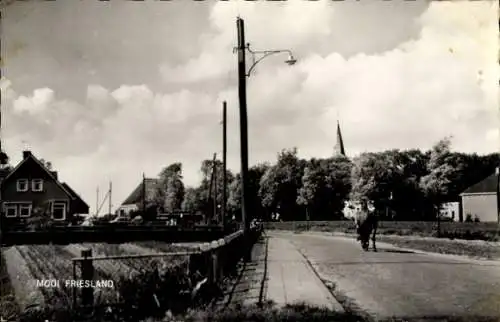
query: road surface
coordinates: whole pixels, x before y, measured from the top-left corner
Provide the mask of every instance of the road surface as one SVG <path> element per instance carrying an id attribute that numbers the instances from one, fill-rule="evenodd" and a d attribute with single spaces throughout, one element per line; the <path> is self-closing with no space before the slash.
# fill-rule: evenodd
<path id="1" fill-rule="evenodd" d="M 500 322 L 500 262 L 481 262 L 464 259 L 447 258 L 437 255 L 420 254 L 398 250 L 388 244 L 378 243 L 379 252 L 364 252 L 355 240 L 343 237 L 307 234 L 298 234 L 283 232 L 268 232 L 269 235 L 291 241 L 310 262 L 322 279 L 333 282 L 338 291 L 352 301 L 364 311 L 377 318 L 393 317 L 414 319 L 419 318 L 425 319 L 434 318 L 438 319 L 455 316 L 468 317 L 467 319 L 499 317 Z"/>

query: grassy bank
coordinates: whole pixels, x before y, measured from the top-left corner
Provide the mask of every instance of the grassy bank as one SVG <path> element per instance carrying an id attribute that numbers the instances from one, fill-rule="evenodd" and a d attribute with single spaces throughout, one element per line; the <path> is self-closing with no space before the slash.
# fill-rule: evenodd
<path id="1" fill-rule="evenodd" d="M 496 223 L 479 223 L 441 222 L 439 237 L 447 239 L 479 240 L 490 241 L 500 241 L 500 226 Z M 353 221 L 346 220 L 342 221 L 317 221 L 271 222 L 265 223 L 265 228 L 273 230 L 306 231 L 340 232 L 345 233 L 355 233 L 355 226 Z M 425 237 L 438 237 L 437 222 L 419 222 L 411 221 L 407 222 L 387 221 L 379 222 L 378 235 L 385 235 L 414 236 Z"/>
<path id="2" fill-rule="evenodd" d="M 271 303 L 267 303 L 259 307 L 258 305 L 244 306 L 235 306 L 219 311 L 203 311 L 193 312 L 183 318 L 183 321 L 197 322 L 214 321 L 221 321 L 230 322 L 234 321 L 249 322 L 286 321 L 329 321 L 333 322 L 340 321 L 350 322 L 361 321 L 365 320 L 354 313 L 339 312 L 324 308 L 312 307 L 304 304 L 288 305 L 279 309 Z"/>
<path id="3" fill-rule="evenodd" d="M 180 315 L 174 315 L 169 312 L 162 318 L 150 318 L 140 321 L 145 322 L 171 322 L 175 321 L 196 322 L 264 322 L 273 321 L 278 322 L 282 321 L 311 322 L 317 321 L 340 322 L 369 322 L 376 321 L 368 316 L 364 317 L 353 312 L 338 312 L 333 310 L 301 304 L 289 305 L 279 308 L 270 303 L 267 303 L 261 306 L 254 305 L 246 306 L 234 306 L 221 310 L 199 309 L 190 311 L 186 314 Z M 380 322 L 421 322 L 425 321 L 440 322 L 499 322 L 499 317 L 477 316 L 424 316 L 414 317 L 409 317 L 394 317 L 376 320 Z M 111 317 L 100 314 L 92 314 L 85 316 L 76 312 L 60 312 L 60 314 L 53 317 L 50 322 L 71 322 L 75 321 L 96 322 L 110 322 L 127 321 Z M 33 321 L 39 322 L 41 316 L 33 316 L 31 320 L 21 317 L 18 321 L 22 322 Z"/>
<path id="4" fill-rule="evenodd" d="M 471 240 L 471 241 L 430 238 L 387 236 L 379 236 L 378 240 L 384 242 L 389 243 L 395 246 L 399 247 L 444 254 L 449 254 L 465 256 L 480 259 L 500 259 L 500 246 L 497 242 L 477 241 Z"/>
<path id="5" fill-rule="evenodd" d="M 304 304 L 288 305 L 282 308 L 277 308 L 271 304 L 267 304 L 262 307 L 254 306 L 239 306 L 230 308 L 223 311 L 199 311 L 193 312 L 186 316 L 174 318 L 168 317 L 162 320 L 147 320 L 142 322 L 184 321 L 195 322 L 206 322 L 210 321 L 215 322 L 266 322 L 270 321 L 275 322 L 285 321 L 308 322 L 312 321 L 343 322 L 370 322 L 375 320 L 369 317 L 364 318 L 354 313 L 342 313 L 323 308 L 313 307 Z M 465 316 L 461 317 L 453 316 L 420 316 L 418 317 L 394 317 L 376 320 L 380 322 L 419 322 L 428 321 L 437 322 L 499 322 L 499 317 L 475 316 Z"/>
<path id="6" fill-rule="evenodd" d="M 17 316 L 19 312 L 19 308 L 14 295 L 14 291 L 12 287 L 10 278 L 7 271 L 5 259 L 3 253 L 0 252 L 0 317 L 5 319 L 9 319 L 12 317 Z"/>

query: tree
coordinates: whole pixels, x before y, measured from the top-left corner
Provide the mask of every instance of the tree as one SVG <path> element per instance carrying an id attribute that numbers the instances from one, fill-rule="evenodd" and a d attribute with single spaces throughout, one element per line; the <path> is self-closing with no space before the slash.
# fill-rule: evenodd
<path id="1" fill-rule="evenodd" d="M 352 187 L 351 179 L 352 163 L 349 159 L 343 156 L 340 156 L 327 159 L 323 162 L 323 166 L 326 170 L 326 207 L 325 218 L 332 219 L 332 214 L 334 219 L 340 219 L 343 215 L 343 209 L 346 201 L 348 200 Z"/>
<path id="2" fill-rule="evenodd" d="M 431 214 L 433 218 L 439 217 L 439 211 L 442 203 L 448 200 L 452 181 L 452 180 L 456 175 L 456 171 L 450 163 L 450 150 L 451 142 L 450 138 L 444 138 L 436 143 L 433 147 L 430 153 L 430 158 L 427 166 L 429 173 L 425 176 L 421 178 L 420 185 L 427 198 L 427 200 L 432 207 L 433 212 Z"/>
<path id="3" fill-rule="evenodd" d="M 202 203 L 201 192 L 198 186 L 197 188 L 191 187 L 189 187 L 185 189 L 185 193 L 183 202 L 181 207 L 183 211 L 191 212 L 196 213 L 202 209 Z"/>
<path id="4" fill-rule="evenodd" d="M 325 179 L 325 175 L 322 170 L 319 163 L 317 159 L 313 159 L 306 165 L 302 179 L 302 185 L 299 190 L 297 198 L 297 203 L 306 207 L 307 219 L 310 220 L 310 214 L 311 208 L 315 208 L 319 200 L 322 191 L 326 185 Z"/>
<path id="5" fill-rule="evenodd" d="M 408 150 L 404 151 L 396 150 L 390 150 L 381 152 L 388 160 L 392 169 L 392 176 L 389 182 L 387 182 L 388 198 L 385 199 L 385 214 L 388 218 L 384 219 L 407 220 L 418 220 L 425 219 L 421 216 L 426 213 L 425 208 L 425 197 L 419 184 L 421 177 L 428 174 L 427 165 L 428 159 L 427 155 L 418 150 Z"/>
<path id="6" fill-rule="evenodd" d="M 401 169 L 392 159 L 388 153 L 364 153 L 354 159 L 351 175 L 352 188 L 351 195 L 351 199 L 356 200 L 364 200 L 373 204 L 376 211 L 382 215 L 387 211 L 392 190 L 391 185 L 397 177 L 401 175 Z"/>
<path id="7" fill-rule="evenodd" d="M 351 189 L 350 177 L 351 167 L 350 161 L 346 157 L 341 156 L 327 159 L 311 159 L 305 167 L 302 179 L 302 185 L 298 192 L 297 203 L 305 207 L 308 218 L 315 220 L 324 220 L 339 219 L 343 217 L 342 211 L 346 200 Z"/>
<path id="8" fill-rule="evenodd" d="M 156 192 L 155 198 L 158 204 L 162 207 L 165 212 L 172 212 L 181 210 L 185 192 L 182 175 L 182 163 L 173 163 L 162 170 L 159 175 L 159 183 Z"/>
<path id="9" fill-rule="evenodd" d="M 249 168 L 248 174 L 248 187 L 247 196 L 250 208 L 249 210 L 253 218 L 259 218 L 263 219 L 268 217 L 268 211 L 262 206 L 262 201 L 259 195 L 260 185 L 261 178 L 270 167 L 270 165 L 266 163 L 261 163 Z M 227 204 L 229 213 L 239 218 L 241 213 L 241 177 L 238 173 L 229 186 L 229 196 Z"/>
<path id="10" fill-rule="evenodd" d="M 259 194 L 262 199 L 263 206 L 272 211 L 278 211 L 283 220 L 303 219 L 302 213 L 304 209 L 300 207 L 296 202 L 299 190 L 302 184 L 302 178 L 304 171 L 306 161 L 298 158 L 297 153 L 297 148 L 291 149 L 283 149 L 278 155 L 277 163 L 266 171 L 262 177 L 260 184 L 260 189 Z"/>
<path id="11" fill-rule="evenodd" d="M 448 161 L 455 170 L 455 175 L 451 178 L 452 182 L 450 186 L 450 201 L 459 201 L 459 194 L 472 185 L 482 180 L 493 173 L 494 173 L 496 167 L 500 166 L 500 154 L 496 153 L 480 156 L 476 154 L 455 153 L 451 152 L 448 158 Z"/>
<path id="12" fill-rule="evenodd" d="M 201 164 L 201 169 L 202 179 L 200 185 L 195 188 L 191 188 L 189 192 L 189 200 L 183 205 L 183 209 L 188 209 L 185 207 L 193 207 L 200 211 L 205 215 L 212 219 L 214 215 L 213 213 L 216 205 L 222 205 L 223 193 L 223 162 L 217 159 L 215 160 L 203 160 Z M 229 196 L 230 191 L 229 187 L 235 177 L 229 169 L 226 173 L 228 185 L 226 188 L 226 197 Z M 212 175 L 215 168 L 215 175 L 212 180 Z"/>

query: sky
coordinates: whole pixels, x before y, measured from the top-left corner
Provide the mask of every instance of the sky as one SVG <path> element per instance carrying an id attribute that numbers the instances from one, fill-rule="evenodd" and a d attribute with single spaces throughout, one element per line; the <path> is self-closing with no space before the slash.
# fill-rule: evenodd
<path id="1" fill-rule="evenodd" d="M 90 1 L 13 2 L 2 10 L 2 146 L 15 166 L 20 160 L 23 149 L 29 149 L 38 157 L 50 161 L 62 180 L 72 186 L 95 211 L 96 187 L 100 188 L 101 200 L 110 180 L 113 184 L 112 204 L 117 207 L 141 181 L 143 172 L 149 177 L 155 177 L 163 166 L 182 161 L 185 184 L 194 186 L 200 181 L 200 162 L 222 152 L 221 112 L 223 100 L 228 103 L 228 167 L 239 172 L 239 121 L 237 88 L 236 17 L 240 16 L 245 22 L 246 40 L 254 50 L 291 49 L 298 61 L 294 66 L 285 65 L 286 53 L 270 56 L 258 64 L 247 81 L 250 164 L 275 160 L 280 149 L 296 147 L 303 158 L 332 156 L 335 143 L 336 121 L 340 121 L 346 152 L 351 157 L 363 152 L 413 148 L 428 149 L 441 138 L 452 135 L 453 150 L 482 154 L 498 152 L 500 148 L 499 122 L 498 11 L 496 1 L 427 2 L 423 1 L 326 1 L 249 2 L 235 1 L 108 2 Z"/>

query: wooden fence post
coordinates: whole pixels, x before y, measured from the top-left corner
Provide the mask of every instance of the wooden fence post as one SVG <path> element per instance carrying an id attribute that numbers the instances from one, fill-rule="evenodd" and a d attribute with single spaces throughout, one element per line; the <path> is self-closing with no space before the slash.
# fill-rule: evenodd
<path id="1" fill-rule="evenodd" d="M 81 251 L 81 256 L 84 258 L 81 263 L 82 277 L 81 277 L 84 282 L 93 280 L 94 276 L 94 270 L 92 258 L 92 249 L 85 249 Z M 94 292 L 93 288 L 82 288 L 82 306 L 92 306 L 94 303 Z"/>
<path id="2" fill-rule="evenodd" d="M 212 250 L 206 250 L 204 254 L 207 271 L 206 274 L 207 279 L 209 279 L 207 281 L 211 286 L 214 282 L 214 278 L 213 280 L 214 275 L 213 271 L 213 267 Z"/>
<path id="3" fill-rule="evenodd" d="M 209 256 L 211 269 L 210 272 L 213 285 L 214 284 L 216 284 L 219 280 L 219 275 L 218 277 L 219 271 L 218 255 L 219 247 L 219 243 L 216 241 L 214 241 L 210 243 L 210 254 Z"/>
<path id="4" fill-rule="evenodd" d="M 218 249 L 214 249 L 212 252 L 211 256 L 212 268 L 212 275 L 213 275 L 212 279 L 214 283 L 217 283 L 219 280 L 219 272 L 218 265 L 219 267 L 218 258 Z"/>
<path id="5" fill-rule="evenodd" d="M 218 269 L 219 279 L 222 281 L 224 277 L 224 269 L 225 261 L 226 255 L 225 257 L 226 245 L 223 239 L 219 239 L 218 242 L 219 246 L 217 250 L 218 258 Z"/>

